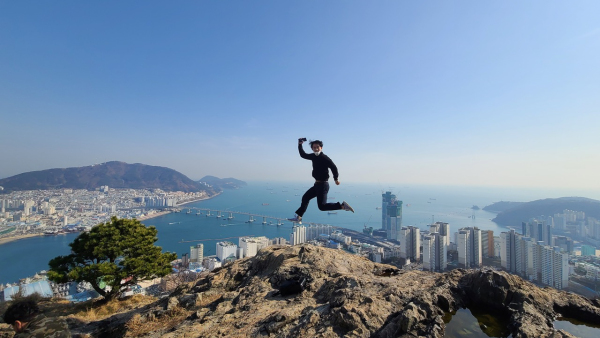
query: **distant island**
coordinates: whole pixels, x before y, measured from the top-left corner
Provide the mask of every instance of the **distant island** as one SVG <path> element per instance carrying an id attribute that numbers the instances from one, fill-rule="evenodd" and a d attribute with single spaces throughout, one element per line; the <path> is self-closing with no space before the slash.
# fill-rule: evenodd
<path id="1" fill-rule="evenodd" d="M 213 176 L 206 176 L 196 182 L 209 185 L 214 188 L 222 190 L 223 189 L 239 189 L 239 188 L 247 185 L 247 183 L 243 181 L 233 178 L 223 178 L 223 179 Z"/>
<path id="2" fill-rule="evenodd" d="M 102 186 L 120 189 L 159 189 L 169 192 L 173 191 L 192 192 L 205 191 L 210 196 L 215 194 L 221 190 L 194 181 L 181 173 L 172 169 L 164 167 L 147 165 L 138 163 L 132 164 L 116 161 L 82 167 L 60 168 L 29 172 L 6 178 L 0 180 L 0 184 L 4 189 L 1 193 L 9 193 L 13 191 L 59 189 L 81 189 L 94 190 Z"/>
<path id="3" fill-rule="evenodd" d="M 565 209 L 585 212 L 586 216 L 600 218 L 600 201 L 582 197 L 561 197 L 563 198 L 545 199 L 528 202 L 506 202 L 508 201 L 497 202 L 491 205 L 484 207 L 483 210 L 496 213 L 498 214 L 492 221 L 503 226 L 520 226 L 521 222 L 527 221 L 531 218 L 542 216 L 553 216 L 554 214 L 563 213 Z"/>

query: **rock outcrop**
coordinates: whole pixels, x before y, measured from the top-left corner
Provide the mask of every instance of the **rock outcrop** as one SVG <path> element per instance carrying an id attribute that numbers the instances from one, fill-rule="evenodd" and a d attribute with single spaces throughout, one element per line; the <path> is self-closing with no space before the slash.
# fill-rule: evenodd
<path id="1" fill-rule="evenodd" d="M 126 320 L 108 320 L 102 325 L 96 325 L 93 332 L 87 331 L 91 336 L 115 335 L 157 337 L 432 337 L 443 337 L 445 331 L 444 314 L 465 307 L 479 306 L 508 319 L 508 327 L 513 337 L 573 337 L 567 332 L 554 330 L 552 323 L 555 318 L 563 316 L 590 322 L 600 322 L 600 304 L 577 295 L 549 288 L 540 288 L 514 275 L 492 270 L 455 270 L 445 273 L 400 270 L 340 251 L 308 245 L 297 246 L 274 246 L 261 250 L 256 257 L 241 260 L 212 272 L 206 277 L 193 284 L 182 286 L 169 297 L 161 300 Z M 297 282 L 297 291 L 282 290 L 290 281 Z M 79 331 L 86 331 L 83 325 Z"/>

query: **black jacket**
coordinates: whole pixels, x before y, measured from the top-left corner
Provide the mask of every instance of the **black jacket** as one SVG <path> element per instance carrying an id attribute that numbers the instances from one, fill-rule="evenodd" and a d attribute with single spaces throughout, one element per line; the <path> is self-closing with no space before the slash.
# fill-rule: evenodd
<path id="1" fill-rule="evenodd" d="M 321 152 L 322 153 L 318 156 L 313 153 L 307 154 L 303 149 L 302 144 L 299 144 L 298 147 L 300 155 L 303 158 L 312 161 L 313 168 L 312 175 L 316 180 L 323 181 L 327 181 L 329 178 L 329 173 L 328 169 L 331 169 L 333 176 L 334 180 L 338 180 L 338 171 L 336 166 L 333 162 L 328 156 Z"/>

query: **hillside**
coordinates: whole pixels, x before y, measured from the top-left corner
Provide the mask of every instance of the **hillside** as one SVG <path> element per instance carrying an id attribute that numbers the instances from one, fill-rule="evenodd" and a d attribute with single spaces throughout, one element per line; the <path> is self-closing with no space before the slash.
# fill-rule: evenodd
<path id="1" fill-rule="evenodd" d="M 243 181 L 232 178 L 223 178 L 223 179 L 213 176 L 206 176 L 197 181 L 198 182 L 207 184 L 218 189 L 237 189 L 247 185 L 247 183 Z"/>
<path id="2" fill-rule="evenodd" d="M 566 209 L 585 212 L 586 216 L 600 218 L 600 201 L 581 197 L 562 197 L 562 198 L 538 200 L 525 203 L 518 203 L 512 207 L 501 212 L 492 220 L 501 226 L 520 226 L 521 222 L 529 220 L 531 218 L 541 216 L 551 216 L 558 213 L 562 213 Z"/>
<path id="3" fill-rule="evenodd" d="M 444 337 L 448 314 L 461 308 L 477 307 L 485 310 L 515 337 L 574 337 L 563 331 L 554 329 L 552 323 L 555 318 L 563 316 L 590 323 L 600 322 L 600 303 L 574 294 L 549 288 L 540 288 L 516 276 L 494 270 L 455 270 L 445 273 L 436 273 L 414 270 L 398 270 L 388 265 L 374 263 L 366 259 L 341 251 L 304 244 L 299 246 L 272 246 L 262 250 L 254 257 L 237 261 L 223 268 L 217 269 L 196 282 L 181 285 L 174 293 L 142 308 L 112 316 L 107 319 L 88 322 L 77 320 L 69 321 L 74 334 L 90 337 L 371 337 Z M 482 329 L 490 336 L 495 336 L 494 327 L 482 325 Z M 301 280 L 305 280 L 304 289 L 288 287 Z"/>
<path id="4" fill-rule="evenodd" d="M 210 195 L 215 191 L 170 168 L 140 164 L 128 164 L 123 162 L 111 161 L 102 164 L 80 167 L 50 169 L 25 173 L 17 175 L 0 180 L 0 186 L 4 187 L 4 193 L 22 190 L 52 189 L 61 188 L 84 189 L 92 190 L 104 185 L 114 188 L 145 189 L 161 189 L 165 191 L 175 191 L 192 192 L 207 191 Z"/>
<path id="5" fill-rule="evenodd" d="M 495 213 L 499 213 L 510 209 L 516 207 L 525 203 L 526 202 L 518 202 L 500 201 L 484 207 L 483 208 L 482 210 Z"/>

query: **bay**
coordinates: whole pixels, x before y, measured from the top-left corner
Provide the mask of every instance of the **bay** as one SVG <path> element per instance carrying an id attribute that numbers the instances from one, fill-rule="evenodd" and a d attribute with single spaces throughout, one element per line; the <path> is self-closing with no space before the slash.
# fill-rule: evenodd
<path id="1" fill-rule="evenodd" d="M 319 211 L 316 205 L 316 199 L 312 201 L 303 219 L 304 223 L 321 223 L 361 231 L 366 225 L 378 230 L 381 226 L 381 210 L 375 209 L 381 206 L 381 193 L 389 190 L 403 201 L 403 225 L 414 225 L 424 230 L 433 221 L 449 222 L 451 234 L 463 227 L 476 226 L 484 230 L 493 230 L 495 235 L 507 230 L 491 221 L 495 214 L 480 210 L 471 210 L 473 204 L 482 207 L 498 201 L 528 201 L 544 198 L 564 197 L 564 193 L 545 190 L 475 187 L 453 187 L 405 185 L 399 186 L 384 186 L 377 184 L 342 184 L 338 186 L 330 184 L 329 202 L 345 200 L 355 209 L 355 213 L 340 211 L 335 214 Z M 169 214 L 143 221 L 147 225 L 154 225 L 158 231 L 158 244 L 165 251 L 176 252 L 180 257 L 198 243 L 204 243 L 204 255 L 215 255 L 216 243 L 223 240 L 229 240 L 237 244 L 239 236 L 265 236 L 269 238 L 282 237 L 289 240 L 292 224 L 288 221 L 279 227 L 272 225 L 262 225 L 262 218 L 257 218 L 254 223 L 246 223 L 248 216 L 234 213 L 232 221 L 196 214 L 196 208 L 256 214 L 279 218 L 293 217 L 303 194 L 313 184 L 294 182 L 249 182 L 248 186 L 233 190 L 227 190 L 212 199 L 192 203 L 182 206 L 182 212 Z M 12 283 L 46 269 L 51 258 L 69 253 L 68 244 L 78 235 L 69 234 L 57 236 L 34 237 L 0 245 L 0 283 Z M 266 221 L 276 223 L 272 218 Z M 520 225 L 514 224 L 518 230 Z"/>

